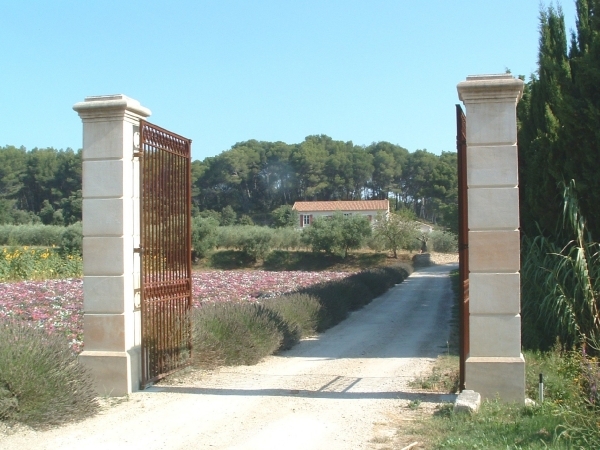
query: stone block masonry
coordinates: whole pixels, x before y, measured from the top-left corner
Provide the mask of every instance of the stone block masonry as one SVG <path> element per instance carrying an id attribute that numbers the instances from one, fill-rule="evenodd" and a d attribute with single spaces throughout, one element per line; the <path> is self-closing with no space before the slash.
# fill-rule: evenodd
<path id="1" fill-rule="evenodd" d="M 90 369 L 95 379 L 97 392 L 101 395 L 123 396 L 139 389 L 141 379 L 140 370 L 141 361 L 140 354 L 141 337 L 139 299 L 139 255 L 134 253 L 134 248 L 139 246 L 139 165 L 133 155 L 134 147 L 134 134 L 141 120 L 151 115 L 150 111 L 135 100 L 122 95 L 88 97 L 73 107 L 83 121 L 83 246 L 84 298 L 84 350 L 79 357 L 80 362 Z"/>
<path id="2" fill-rule="evenodd" d="M 520 252 L 516 106 L 523 92 L 523 82 L 508 74 L 471 76 L 457 86 L 459 98 L 465 104 L 467 124 L 467 169 L 470 291 L 469 342 L 470 352 L 465 361 L 465 388 L 480 393 L 483 399 L 498 398 L 503 401 L 525 403 L 525 363 L 521 350 L 520 283 Z"/>

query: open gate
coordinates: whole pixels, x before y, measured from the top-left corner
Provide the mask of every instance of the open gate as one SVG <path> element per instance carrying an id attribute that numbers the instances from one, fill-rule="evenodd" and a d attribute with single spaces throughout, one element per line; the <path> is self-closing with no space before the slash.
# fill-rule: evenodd
<path id="1" fill-rule="evenodd" d="M 140 183 L 140 221 L 141 287 L 141 332 L 142 388 L 189 363 L 191 355 L 191 324 L 189 315 L 192 305 L 191 260 L 191 141 L 145 121 L 140 121 L 139 138 Z"/>
<path id="2" fill-rule="evenodd" d="M 460 390 L 465 389 L 465 363 L 469 350 L 469 270 L 468 247 L 468 207 L 467 184 L 467 156 L 466 133 L 466 117 L 460 105 L 456 105 L 457 133 L 458 186 L 458 200 L 459 234 L 458 238 L 459 250 L 459 305 L 460 317 L 459 328 L 460 374 Z"/>

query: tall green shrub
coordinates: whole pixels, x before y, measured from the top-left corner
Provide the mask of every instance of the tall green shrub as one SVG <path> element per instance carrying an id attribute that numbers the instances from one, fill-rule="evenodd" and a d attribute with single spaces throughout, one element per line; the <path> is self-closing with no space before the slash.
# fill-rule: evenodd
<path id="1" fill-rule="evenodd" d="M 301 236 L 301 231 L 291 227 L 283 227 L 275 229 L 273 233 L 272 244 L 274 249 L 281 250 L 295 250 L 299 249 L 302 245 Z"/>
<path id="2" fill-rule="evenodd" d="M 204 218 L 199 216 L 195 216 L 192 221 L 192 246 L 195 258 L 203 258 L 217 245 L 217 228 L 219 224 L 217 220 L 211 217 Z"/>
<path id="3" fill-rule="evenodd" d="M 561 7 L 548 6 L 540 11 L 538 67 L 524 91 L 523 99 L 519 102 L 517 111 L 519 122 L 519 175 L 521 187 L 520 200 L 521 225 L 528 235 L 535 236 L 538 225 L 547 237 L 551 234 L 561 214 L 559 184 L 561 180 L 575 179 L 579 188 L 581 210 L 588 221 L 588 229 L 596 240 L 600 239 L 600 179 L 597 168 L 600 137 L 598 122 L 600 115 L 600 19 L 600 0 L 576 0 L 576 28 L 569 34 Z"/>
<path id="4" fill-rule="evenodd" d="M 433 251 L 441 253 L 456 253 L 458 250 L 458 236 L 453 233 L 445 231 L 434 230 L 428 235 L 429 240 L 428 245 Z"/>
<path id="5" fill-rule="evenodd" d="M 392 252 L 394 258 L 397 258 L 398 250 L 402 249 L 411 250 L 415 247 L 419 233 L 418 226 L 413 211 L 403 210 L 402 211 L 391 213 L 387 215 L 379 214 L 374 225 L 374 235 L 382 242 L 385 247 Z"/>
<path id="6" fill-rule="evenodd" d="M 54 225 L 32 224 L 25 224 L 21 225 L 0 225 L 0 245 L 25 246 L 60 246 L 65 227 Z"/>
<path id="7" fill-rule="evenodd" d="M 83 237 L 82 222 L 77 222 L 65 228 L 62 234 L 61 239 L 60 246 L 61 244 L 61 250 L 64 255 L 82 255 Z"/>
<path id="8" fill-rule="evenodd" d="M 297 211 L 293 209 L 292 205 L 282 205 L 277 208 L 271 212 L 271 219 L 272 223 L 275 228 L 296 227 L 298 224 L 299 216 Z"/>
<path id="9" fill-rule="evenodd" d="M 245 226 L 239 237 L 239 246 L 242 251 L 254 261 L 256 261 L 264 259 L 272 249 L 272 242 L 273 230 L 267 227 L 249 226 Z"/>
<path id="10" fill-rule="evenodd" d="M 525 344 L 547 348 L 553 344 L 554 337 L 558 338 L 562 344 L 568 347 L 579 344 L 600 350 L 600 244 L 594 242 L 587 229 L 585 220 L 580 212 L 575 192 L 575 182 L 571 181 L 568 186 L 563 184 L 563 203 L 562 216 L 558 231 L 559 243 L 541 235 L 531 239 L 526 237 L 523 241 L 522 304 L 524 327 L 523 339 Z"/>
<path id="11" fill-rule="evenodd" d="M 302 233 L 302 241 L 315 252 L 324 252 L 330 254 L 338 254 L 345 258 L 349 250 L 361 248 L 366 239 L 371 235 L 371 227 L 368 220 L 365 216 L 357 215 L 345 216 L 341 213 L 337 212 L 331 217 L 324 217 L 315 219 L 310 227 L 305 228 Z"/>

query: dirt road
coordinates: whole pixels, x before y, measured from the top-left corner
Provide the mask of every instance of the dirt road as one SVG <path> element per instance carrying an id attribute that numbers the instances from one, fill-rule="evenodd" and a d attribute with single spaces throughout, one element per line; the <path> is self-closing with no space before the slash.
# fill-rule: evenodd
<path id="1" fill-rule="evenodd" d="M 414 273 L 406 280 L 340 324 L 314 339 L 303 341 L 290 351 L 267 358 L 256 366 L 229 367 L 210 372 L 197 372 L 135 394 L 97 416 L 83 422 L 44 432 L 23 431 L 10 435 L 0 435 L 0 449 L 141 449 L 146 450 L 173 449 L 323 449 L 332 450 L 379 449 L 395 431 L 389 420 L 406 410 L 407 402 L 418 398 L 423 402 L 440 402 L 441 395 L 418 396 L 406 384 L 430 367 L 435 356 L 446 351 L 452 294 L 448 274 L 456 265 L 432 266 Z"/>

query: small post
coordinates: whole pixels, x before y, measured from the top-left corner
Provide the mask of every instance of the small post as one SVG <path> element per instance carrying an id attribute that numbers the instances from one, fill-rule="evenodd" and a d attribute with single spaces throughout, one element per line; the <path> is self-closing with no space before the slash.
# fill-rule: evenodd
<path id="1" fill-rule="evenodd" d="M 539 401 L 541 405 L 544 401 L 544 392 L 543 375 L 541 372 L 539 375 Z"/>

